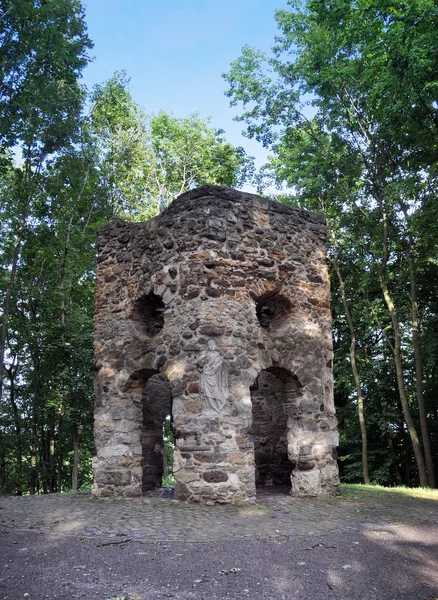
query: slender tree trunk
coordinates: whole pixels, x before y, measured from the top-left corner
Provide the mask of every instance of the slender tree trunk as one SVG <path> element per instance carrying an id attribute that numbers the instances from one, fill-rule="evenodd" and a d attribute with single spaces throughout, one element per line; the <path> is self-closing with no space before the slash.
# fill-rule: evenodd
<path id="1" fill-rule="evenodd" d="M 67 232 L 63 255 L 60 268 L 60 280 L 61 302 L 61 342 L 65 359 L 67 360 L 68 374 L 67 389 L 69 394 L 71 383 L 71 367 L 68 355 L 66 329 L 67 313 L 67 306 L 65 290 L 66 270 L 68 253 L 69 251 L 71 231 L 76 209 L 73 208 L 67 227 Z M 61 399 L 58 415 L 58 492 L 61 492 L 62 478 L 63 455 L 62 436 L 62 417 L 63 403 Z"/>
<path id="2" fill-rule="evenodd" d="M 362 446 L 362 465 L 364 484 L 370 484 L 367 448 L 367 432 L 364 414 L 363 397 L 359 375 L 357 367 L 356 354 L 356 340 L 355 331 L 346 295 L 344 281 L 339 266 L 337 255 L 337 250 L 334 245 L 334 255 L 332 261 L 339 283 L 344 310 L 350 332 L 350 355 L 351 367 L 355 383 L 358 401 L 358 416 L 360 425 Z"/>
<path id="3" fill-rule="evenodd" d="M 63 422 L 62 411 L 62 405 L 58 414 L 58 462 L 57 485 L 57 490 L 59 494 L 62 490 L 62 482 L 63 460 L 63 435 L 62 426 Z"/>
<path id="4" fill-rule="evenodd" d="M 37 448 L 36 439 L 37 435 L 36 428 L 36 417 L 33 413 L 32 420 L 31 447 L 31 461 L 30 484 L 30 494 L 34 495 L 36 491 L 37 481 Z"/>
<path id="5" fill-rule="evenodd" d="M 35 339 L 35 341 L 32 358 L 33 360 L 33 379 L 32 383 L 33 389 L 32 416 L 31 443 L 31 462 L 30 485 L 30 493 L 35 494 L 37 487 L 37 433 L 38 427 L 39 405 L 40 383 L 40 364 L 38 339 Z M 35 307 L 30 306 L 33 314 L 34 321 L 36 321 Z"/>
<path id="6" fill-rule="evenodd" d="M 45 431 L 44 427 L 41 428 L 40 447 L 40 466 L 39 471 L 40 487 L 42 490 L 43 494 L 47 494 L 49 486 L 48 487 L 49 476 L 48 469 L 49 457 L 48 436 Z"/>
<path id="7" fill-rule="evenodd" d="M 388 289 L 386 270 L 389 257 L 389 233 L 388 206 L 385 194 L 387 186 L 387 175 L 392 174 L 392 168 L 385 158 L 376 153 L 372 159 L 370 165 L 373 176 L 373 195 L 381 211 L 382 223 L 382 258 L 381 263 L 378 267 L 380 281 L 384 298 L 391 315 L 395 340 L 393 352 L 396 369 L 398 391 L 405 419 L 409 432 L 418 469 L 421 486 L 427 486 L 427 479 L 423 456 L 418 437 L 409 408 L 404 383 L 402 362 L 400 329 L 396 310 Z M 349 89 L 344 84 L 344 93 L 349 102 L 347 106 L 343 101 L 344 106 L 351 114 L 352 118 L 360 128 L 368 146 L 374 147 L 374 135 Z M 364 157 L 359 143 L 358 148 Z"/>
<path id="8" fill-rule="evenodd" d="M 427 476 L 428 486 L 435 489 L 435 481 L 432 456 L 427 420 L 423 391 L 423 372 L 420 345 L 419 320 L 418 315 L 417 292 L 415 268 L 413 257 L 412 240 L 410 235 L 410 245 L 408 253 L 408 259 L 411 283 L 411 303 L 412 325 L 412 334 L 416 371 L 416 392 L 419 411 L 420 425 L 426 464 Z"/>
<path id="9" fill-rule="evenodd" d="M 382 217 L 382 259 L 381 263 L 378 267 L 379 280 L 385 302 L 391 316 L 392 326 L 394 337 L 394 343 L 391 347 L 395 363 L 397 384 L 400 400 L 406 425 L 408 429 L 418 470 L 420 484 L 423 488 L 427 486 L 427 479 L 425 466 L 421 447 L 413 419 L 410 410 L 405 388 L 401 347 L 401 337 L 400 326 L 395 306 L 389 291 L 386 271 L 389 258 L 389 243 L 388 214 L 386 200 L 382 200 L 377 189 L 377 192 L 375 196 L 380 208 Z"/>
<path id="10" fill-rule="evenodd" d="M 72 480 L 72 491 L 77 493 L 78 485 L 78 476 L 79 454 L 79 441 L 78 428 L 76 422 L 73 425 L 73 457 Z"/>
<path id="11" fill-rule="evenodd" d="M 399 467 L 397 458 L 397 454 L 396 454 L 391 436 L 388 433 L 388 445 L 393 465 L 396 483 L 398 485 L 402 485 L 402 479 Z"/>
<path id="12" fill-rule="evenodd" d="M 10 382 L 9 398 L 13 414 L 16 437 L 16 471 L 17 475 L 16 480 L 16 487 L 15 494 L 22 496 L 22 444 L 21 421 L 21 417 L 15 399 L 15 378 L 18 366 L 15 362 L 15 356 L 14 359 L 14 363 L 10 369 L 6 369 Z"/>
<path id="13" fill-rule="evenodd" d="M 9 276 L 9 281 L 4 301 L 3 309 L 2 322 L 0 334 L 0 402 L 1 402 L 3 390 L 3 374 L 7 332 L 9 316 L 11 306 L 12 296 L 20 253 L 21 245 L 22 241 L 29 208 L 29 200 L 26 200 L 23 206 L 22 212 L 19 224 L 12 263 Z"/>
<path id="14" fill-rule="evenodd" d="M 3 392 L 3 374 L 7 332 L 9 318 L 16 275 L 20 256 L 21 246 L 23 239 L 32 196 L 31 188 L 40 169 L 43 159 L 43 155 L 33 171 L 30 156 L 30 148 L 27 148 L 25 164 L 24 169 L 25 187 L 25 198 L 22 209 L 20 221 L 18 226 L 17 235 L 7 288 L 3 306 L 2 320 L 0 334 L 0 401 L 1 403 Z M 33 408 L 32 417 L 31 463 L 30 486 L 30 493 L 34 494 L 36 489 L 37 479 L 36 429 L 36 415 Z"/>
<path id="15" fill-rule="evenodd" d="M 395 340 L 394 339 L 393 353 L 396 370 L 397 382 L 398 390 L 405 421 L 408 428 L 414 454 L 418 469 L 420 484 L 423 488 L 427 486 L 427 480 L 426 471 L 421 448 L 418 436 L 410 410 L 406 393 L 404 382 L 402 361 L 401 354 L 401 335 L 399 322 L 393 301 L 389 292 L 387 281 L 384 272 L 380 268 L 379 277 L 385 301 L 391 316 Z"/>
<path id="16" fill-rule="evenodd" d="M 4 446 L 4 437 L 2 433 L 0 428 L 0 490 L 2 489 L 6 482 L 6 464 Z"/>
<path id="17" fill-rule="evenodd" d="M 50 428 L 49 437 L 49 493 L 54 493 L 56 490 L 56 479 L 55 475 L 56 471 L 55 460 L 55 426 L 52 421 Z"/>

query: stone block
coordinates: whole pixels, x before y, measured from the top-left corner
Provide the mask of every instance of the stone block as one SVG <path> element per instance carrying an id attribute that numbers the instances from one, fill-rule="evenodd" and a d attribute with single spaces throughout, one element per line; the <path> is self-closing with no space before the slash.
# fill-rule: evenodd
<path id="1" fill-rule="evenodd" d="M 127 470 L 116 470 L 102 469 L 96 472 L 95 480 L 97 484 L 102 485 L 125 486 L 129 486 L 131 482 L 131 471 Z"/>
<path id="2" fill-rule="evenodd" d="M 98 458 L 102 460 L 106 459 L 128 457 L 132 457 L 133 454 L 128 445 L 122 444 L 116 445 L 108 445 L 98 450 Z"/>
<path id="3" fill-rule="evenodd" d="M 293 471 L 291 480 L 292 484 L 292 488 L 291 491 L 292 495 L 300 496 L 313 495 L 319 495 L 322 493 L 320 472 L 317 468 L 310 471 Z"/>
<path id="4" fill-rule="evenodd" d="M 140 425 L 137 421 L 133 420 L 123 419 L 117 422 L 116 423 L 115 430 L 116 432 L 127 433 L 136 432 L 140 429 Z M 134 439 L 136 439 L 135 436 Z M 138 440 L 138 435 L 137 438 Z"/>
<path id="5" fill-rule="evenodd" d="M 202 474 L 204 480 L 209 483 L 216 483 L 225 482 L 228 480 L 229 476 L 228 474 L 222 471 L 207 471 Z"/>

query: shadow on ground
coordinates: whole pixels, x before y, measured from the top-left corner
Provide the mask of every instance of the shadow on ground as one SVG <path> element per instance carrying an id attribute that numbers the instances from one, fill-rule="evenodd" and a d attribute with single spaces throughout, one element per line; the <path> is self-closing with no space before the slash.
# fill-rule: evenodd
<path id="1" fill-rule="evenodd" d="M 190 599 L 331 600 L 421 600 L 438 599 L 438 503 L 434 500 L 419 500 L 403 497 L 393 501 L 392 495 L 369 495 L 332 499 L 299 499 L 262 489 L 255 506 L 190 506 L 159 494 L 147 498 L 94 500 L 88 494 L 15 498 L 0 497 L 0 540 L 3 566 L 0 587 L 0 599 L 85 599 L 89 600 L 124 599 L 157 600 L 163 598 Z"/>

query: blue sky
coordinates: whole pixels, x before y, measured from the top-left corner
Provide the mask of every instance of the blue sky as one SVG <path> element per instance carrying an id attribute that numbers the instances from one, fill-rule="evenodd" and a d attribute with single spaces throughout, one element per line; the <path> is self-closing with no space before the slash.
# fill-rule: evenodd
<path id="1" fill-rule="evenodd" d="M 221 76 L 223 72 L 228 71 L 230 63 L 239 56 L 242 47 L 246 44 L 268 51 L 273 44 L 277 29 L 274 14 L 276 9 L 286 8 L 287 0 L 84 0 L 89 34 L 95 45 L 92 54 L 95 58 L 84 72 L 84 82 L 90 87 L 107 79 L 116 71 L 126 70 L 131 79 L 131 92 L 135 101 L 149 114 L 163 110 L 180 117 L 197 112 L 203 117 L 211 117 L 213 126 L 224 129 L 228 140 L 236 145 L 241 145 L 251 154 L 255 155 L 259 164 L 263 163 L 266 153 L 258 143 L 241 137 L 242 124 L 232 121 L 237 109 L 229 108 L 229 99 L 223 95 L 227 85 Z"/>

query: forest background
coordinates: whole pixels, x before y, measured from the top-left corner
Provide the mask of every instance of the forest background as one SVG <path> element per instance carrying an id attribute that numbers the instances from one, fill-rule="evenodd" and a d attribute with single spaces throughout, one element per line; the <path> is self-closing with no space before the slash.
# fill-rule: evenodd
<path id="1" fill-rule="evenodd" d="M 270 152 L 263 167 L 241 147 L 227 142 L 224 132 L 196 113 L 175 117 L 167 112 L 148 114 L 132 99 L 127 75 L 120 71 L 88 91 L 81 83 L 81 74 L 89 62 L 92 43 L 88 36 L 84 8 L 78 0 L 0 0 L 0 315 L 0 492 L 15 494 L 85 489 L 91 484 L 93 401 L 92 321 L 93 317 L 97 227 L 113 219 L 144 220 L 158 213 L 180 193 L 204 183 L 254 187 L 289 204 L 324 212 L 328 223 L 328 256 L 331 273 L 335 355 L 335 399 L 341 432 L 340 463 L 343 481 L 434 486 L 438 453 L 438 300 L 437 187 L 438 93 L 438 8 L 433 0 L 373 0 L 293 1 L 275 13 L 278 31 L 272 52 L 264 53 L 247 45 L 228 68 L 223 87 L 248 136 Z"/>

